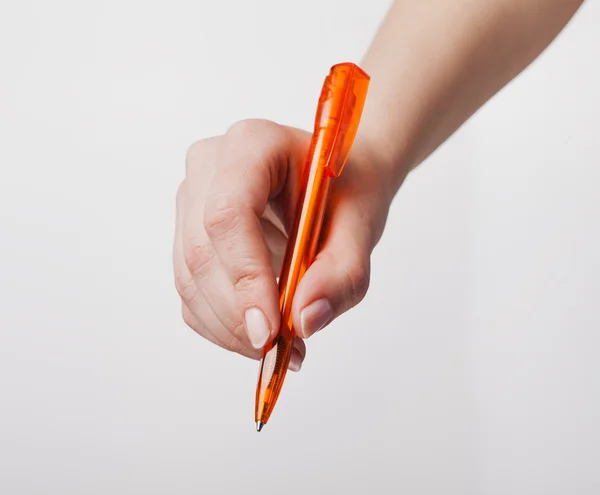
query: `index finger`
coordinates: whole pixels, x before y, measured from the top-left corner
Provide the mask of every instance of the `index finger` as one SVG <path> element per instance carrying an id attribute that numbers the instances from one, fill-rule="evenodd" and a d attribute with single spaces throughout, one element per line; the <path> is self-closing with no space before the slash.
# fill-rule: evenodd
<path id="1" fill-rule="evenodd" d="M 225 136 L 221 147 L 217 167 L 210 185 L 204 213 L 204 227 L 213 247 L 228 275 L 245 315 L 247 331 L 251 340 L 263 344 L 275 336 L 279 327 L 280 315 L 276 277 L 271 264 L 271 258 L 260 223 L 260 219 L 270 198 L 280 192 L 284 185 L 293 148 L 293 144 L 289 129 L 267 121 L 243 121 L 232 127 Z M 257 338 L 258 333 L 265 338 Z"/>

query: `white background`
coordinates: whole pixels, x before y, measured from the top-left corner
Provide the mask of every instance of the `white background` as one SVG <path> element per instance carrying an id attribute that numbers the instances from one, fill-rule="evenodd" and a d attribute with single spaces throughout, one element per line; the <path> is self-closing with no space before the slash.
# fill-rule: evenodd
<path id="1" fill-rule="evenodd" d="M 221 132 L 238 119 L 256 116 L 310 129 L 321 82 L 333 62 L 361 59 L 389 1 L 102 1 L 1 1 L 0 23 L 0 492 L 7 495 L 136 494 L 307 494 L 311 493 L 589 495 L 600 493 L 600 222 L 600 2 L 589 0 L 564 33 L 531 68 L 497 96 L 408 180 L 393 206 L 386 233 L 374 255 L 372 285 L 366 302 L 309 342 L 303 372 L 290 376 L 271 422 L 260 435 L 254 431 L 253 406 L 257 364 L 213 347 L 184 326 L 172 280 L 171 261 L 175 189 L 182 178 L 185 150 L 194 140 Z"/>

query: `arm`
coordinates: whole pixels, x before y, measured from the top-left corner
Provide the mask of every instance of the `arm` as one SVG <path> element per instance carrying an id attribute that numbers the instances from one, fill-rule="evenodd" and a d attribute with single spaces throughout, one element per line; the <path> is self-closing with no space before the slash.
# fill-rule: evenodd
<path id="1" fill-rule="evenodd" d="M 336 207 L 327 215 L 319 252 L 300 283 L 293 302 L 294 326 L 300 336 L 307 338 L 362 300 L 369 285 L 370 255 L 383 231 L 390 203 L 409 171 L 418 165 L 483 104 L 529 64 L 548 45 L 583 2 L 574 0 L 398 0 L 392 7 L 367 54 L 362 67 L 371 75 L 371 85 L 359 131 L 344 173 L 333 187 L 331 201 Z M 246 121 L 233 125 L 225 135 L 199 141 L 191 147 L 187 158 L 186 177 L 178 192 L 174 257 L 175 277 L 186 323 L 211 342 L 251 358 L 260 358 L 260 349 L 278 333 L 280 314 L 276 281 L 286 243 L 286 234 L 310 137 L 306 132 L 265 121 Z M 299 370 L 306 352 L 302 339 L 298 338 L 289 368 Z"/>
<path id="2" fill-rule="evenodd" d="M 425 1 L 397 0 L 393 5 L 365 57 L 363 67 L 373 78 L 361 126 L 362 136 L 376 149 L 381 150 L 383 160 L 394 178 L 393 184 L 396 190 L 408 172 L 418 165 L 490 98 L 531 63 L 551 42 L 576 12 L 584 0 L 429 0 Z"/>

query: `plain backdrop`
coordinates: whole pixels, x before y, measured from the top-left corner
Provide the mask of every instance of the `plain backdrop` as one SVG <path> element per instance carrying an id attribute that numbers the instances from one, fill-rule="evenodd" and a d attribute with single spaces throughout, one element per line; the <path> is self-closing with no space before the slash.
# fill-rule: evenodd
<path id="1" fill-rule="evenodd" d="M 522 75 L 498 95 L 408 179 L 393 206 L 386 233 L 374 254 L 371 288 L 365 302 L 310 341 L 303 372 L 290 375 L 273 418 L 260 436 L 254 431 L 253 408 L 257 363 L 228 353 L 203 340 L 182 324 L 171 266 L 175 190 L 183 176 L 185 151 L 195 140 L 222 132 L 236 120 L 255 116 L 310 129 L 322 80 L 332 63 L 360 60 L 390 3 L 386 1 L 144 1 L 0 1 L 0 493 L 8 495 L 253 494 L 364 494 L 591 495 L 600 493 L 600 195 L 600 1 L 588 1 L 555 43 Z"/>

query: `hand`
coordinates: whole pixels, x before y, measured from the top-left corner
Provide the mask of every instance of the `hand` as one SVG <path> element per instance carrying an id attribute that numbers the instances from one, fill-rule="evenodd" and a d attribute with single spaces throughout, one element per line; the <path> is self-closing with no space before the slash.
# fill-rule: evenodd
<path id="1" fill-rule="evenodd" d="M 276 278 L 279 274 L 294 208 L 298 200 L 300 176 L 305 163 L 310 137 L 309 133 L 266 121 L 252 120 L 236 123 L 225 135 L 196 142 L 188 152 L 185 178 L 177 193 L 177 224 L 174 249 L 174 265 L 176 286 L 183 302 L 183 318 L 192 329 L 215 344 L 254 359 L 260 359 L 260 349 L 277 334 L 280 322 L 279 298 Z M 330 214 L 326 217 L 317 256 L 298 286 L 293 305 L 293 321 L 298 334 L 290 362 L 290 370 L 300 370 L 307 349 L 301 337 L 307 338 L 362 300 L 368 288 L 371 252 L 382 233 L 392 195 L 386 178 L 357 139 L 343 174 L 335 180 L 330 199 Z"/>

